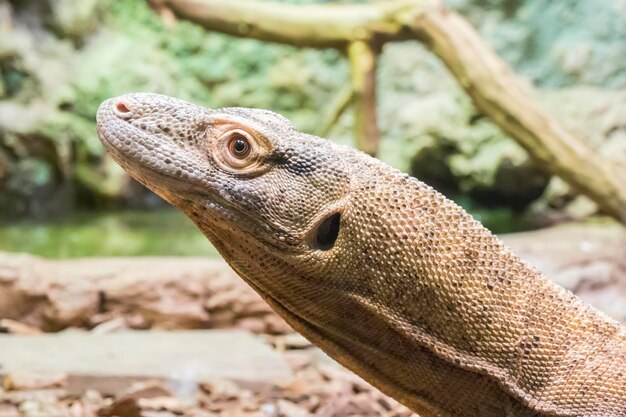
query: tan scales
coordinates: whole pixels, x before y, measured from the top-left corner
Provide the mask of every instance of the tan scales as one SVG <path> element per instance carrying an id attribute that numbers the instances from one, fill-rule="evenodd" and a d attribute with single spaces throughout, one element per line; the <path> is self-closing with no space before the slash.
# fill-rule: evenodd
<path id="1" fill-rule="evenodd" d="M 213 110 L 168 97 L 151 94 L 131 94 L 104 102 L 98 113 L 99 137 L 112 155 L 131 175 L 187 214 L 199 227 L 230 264 L 288 323 L 342 364 L 425 417 L 626 416 L 626 333 L 620 324 L 586 304 L 523 262 L 477 221 L 434 189 L 359 151 L 296 131 L 286 118 L 265 110 L 233 108 Z"/>

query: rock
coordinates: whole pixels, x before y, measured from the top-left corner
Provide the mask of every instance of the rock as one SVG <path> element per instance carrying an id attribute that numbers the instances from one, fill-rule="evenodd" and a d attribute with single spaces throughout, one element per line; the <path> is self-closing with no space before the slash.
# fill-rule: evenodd
<path id="1" fill-rule="evenodd" d="M 0 403 L 0 417 L 20 417 L 20 414 L 18 409 L 15 405 L 8 403 Z"/>
<path id="2" fill-rule="evenodd" d="M 0 319 L 0 332 L 10 333 L 16 335 L 31 335 L 40 334 L 41 330 L 37 328 L 30 326 L 24 324 L 14 320 L 6 319 Z"/>
<path id="3" fill-rule="evenodd" d="M 85 414 L 84 411 L 82 404 L 79 402 L 75 402 L 70 405 L 68 410 L 69 414 L 70 417 L 81 417 Z"/>
<path id="4" fill-rule="evenodd" d="M 469 196 L 479 203 L 490 206 L 499 205 L 522 209 L 540 197 L 552 179 L 535 167 L 525 150 L 500 130 L 495 124 L 478 112 L 472 103 L 441 63 L 421 46 L 409 42 L 385 45 L 380 68 L 380 121 L 384 139 L 381 144 L 380 158 L 424 181 L 450 196 Z M 539 89 L 535 94 L 538 100 L 567 127 L 605 156 L 623 165 L 626 161 L 626 141 L 622 122 L 626 114 L 626 92 L 595 83 L 595 86 L 562 86 L 558 89 Z M 341 125 L 341 135 L 349 134 L 350 125 Z M 514 47 L 505 48 L 506 52 L 524 49 L 518 43 Z M 573 1 L 577 7 L 585 8 L 580 1 Z M 626 82 L 620 71 L 614 74 Z M 481 8 L 478 14 L 487 15 L 487 11 Z M 607 9 L 592 11 L 602 15 Z M 527 61 L 527 54 L 521 54 L 520 58 Z M 613 64 L 612 68 L 616 70 L 621 67 Z"/>
<path id="5" fill-rule="evenodd" d="M 555 282 L 572 291 L 587 302 L 625 324 L 626 322 L 626 230 L 621 226 L 612 224 L 600 225 L 579 225 L 571 224 L 530 232 L 511 234 L 500 236 L 517 254 Z"/>
<path id="6" fill-rule="evenodd" d="M 60 37 L 68 37 L 76 40 L 80 40 L 94 30 L 97 22 L 98 4 L 98 0 L 56 0 L 52 2 L 52 26 Z"/>
<path id="7" fill-rule="evenodd" d="M 260 333 L 285 333 L 291 330 L 251 288 L 221 260 L 185 258 L 93 258 L 73 260 L 47 260 L 31 256 L 0 253 L 0 317 L 19 321 L 27 325 L 47 331 L 56 331 L 70 326 L 91 328 L 100 325 L 100 331 L 112 331 L 111 327 L 156 328 L 213 328 L 240 327 Z M 118 320 L 105 326 L 101 323 L 122 317 L 124 323 Z"/>
<path id="8" fill-rule="evenodd" d="M 187 417 L 221 417 L 220 415 L 215 413 L 200 409 L 192 409 L 187 412 Z"/>
<path id="9" fill-rule="evenodd" d="M 98 411 L 98 416 L 105 417 L 111 417 L 115 416 L 120 417 L 141 417 L 141 409 L 138 404 L 136 400 L 122 400 L 114 402 L 114 404 Z"/>
<path id="10" fill-rule="evenodd" d="M 313 415 L 303 408 L 289 401 L 283 400 L 282 399 L 277 401 L 277 416 L 282 417 L 312 417 Z"/>
<path id="11" fill-rule="evenodd" d="M 343 406 L 337 409 L 336 413 L 340 415 L 350 415 L 371 416 L 371 417 L 383 415 L 389 411 L 376 401 L 372 397 L 371 393 L 365 392 L 356 394 L 343 404 Z"/>
<path id="12" fill-rule="evenodd" d="M 28 401 L 32 401 L 41 404 L 53 404 L 59 402 L 60 399 L 67 396 L 68 394 L 67 390 L 63 389 L 36 389 L 32 390 L 12 391 L 0 391 L 0 400 L 16 405 L 19 405 Z"/>
<path id="13" fill-rule="evenodd" d="M 43 371 L 39 369 L 25 367 L 20 370 L 18 366 L 17 370 L 13 370 L 6 374 L 4 378 L 3 387 L 6 391 L 21 390 L 30 390 L 67 387 L 68 382 L 68 376 L 64 371 L 52 370 Z M 14 368 L 1 367 L 6 373 L 6 369 L 16 369 Z"/>
<path id="14" fill-rule="evenodd" d="M 128 399 L 139 400 L 137 399 L 145 398 L 166 397 L 172 395 L 171 391 L 165 387 L 161 381 L 155 380 L 149 380 L 134 384 L 127 390 L 118 395 L 118 401 Z"/>
<path id="15" fill-rule="evenodd" d="M 309 352 L 295 351 L 288 351 L 284 353 L 285 357 L 289 364 L 292 369 L 296 371 L 304 369 L 311 364 L 313 360 L 312 356 Z"/>
<path id="16" fill-rule="evenodd" d="M 127 324 L 126 320 L 122 317 L 117 317 L 101 323 L 94 327 L 91 332 L 95 334 L 104 334 L 123 331 L 129 330 L 129 326 Z"/>
<path id="17" fill-rule="evenodd" d="M 20 404 L 19 409 L 20 415 L 28 417 L 53 416 L 61 416 L 65 413 L 66 409 L 63 405 L 56 403 L 53 404 L 39 403 L 35 401 L 29 400 Z"/>
<path id="18" fill-rule="evenodd" d="M 626 86 L 626 78 L 623 72 L 623 57 L 615 52 L 626 36 L 626 29 L 623 24 L 626 13 L 626 4 L 621 0 L 593 3 L 583 0 L 563 0 L 547 3 L 541 0 L 450 0 L 446 3 L 463 13 L 480 31 L 481 36 L 510 64 L 520 73 L 544 87 L 552 89 L 575 84 L 599 85 L 616 88 Z M 550 30 L 558 26 L 558 31 Z"/>
<path id="19" fill-rule="evenodd" d="M 353 373 L 341 367 L 337 367 L 335 363 L 329 364 L 318 364 L 317 368 L 321 375 L 328 380 L 343 384 L 345 390 L 350 390 L 367 391 L 372 389 L 371 385 L 360 377 Z"/>
<path id="20" fill-rule="evenodd" d="M 153 410 L 156 408 L 148 406 L 144 401 L 148 399 L 171 398 L 171 392 L 164 387 L 160 381 L 149 381 L 133 385 L 125 392 L 121 393 L 111 405 L 103 408 L 98 411 L 98 416 L 105 417 L 113 416 L 124 417 L 142 417 L 142 410 L 148 409 Z"/>
<path id="21" fill-rule="evenodd" d="M 553 112 L 569 129 L 582 138 L 608 160 L 622 167 L 626 165 L 626 128 L 623 123 L 626 118 L 626 91 L 622 90 L 611 91 L 587 86 L 578 86 L 549 92 L 542 92 L 540 96 L 547 108 Z M 546 212 L 557 209 L 571 219 L 583 219 L 597 212 L 597 206 L 587 198 L 579 195 L 567 184 L 557 177 L 553 177 L 542 198 L 538 202 L 535 211 Z"/>
<path id="22" fill-rule="evenodd" d="M 257 338 L 245 333 L 234 331 L 184 331 L 174 332 L 152 331 L 134 331 L 105 334 L 93 334 L 86 332 L 71 331 L 55 334 L 21 337 L 0 335 L 0 369 L 10 374 L 19 370 L 35 370 L 39 372 L 68 374 L 68 389 L 73 392 L 82 392 L 86 389 L 97 389 L 103 392 L 117 393 L 129 386 L 131 382 L 149 379 L 167 380 L 171 391 L 183 395 L 198 385 L 220 379 L 230 379 L 251 385 L 273 384 L 291 378 L 291 371 L 286 361 L 277 353 Z"/>
<path id="23" fill-rule="evenodd" d="M 239 396 L 241 389 L 235 382 L 227 380 L 215 380 L 201 384 L 200 385 L 203 391 L 207 393 L 212 401 L 224 401 L 236 399 Z"/>
<path id="24" fill-rule="evenodd" d="M 311 342 L 301 335 L 297 333 L 293 333 L 280 336 L 274 337 L 274 344 L 276 348 L 280 351 L 291 349 L 304 349 L 308 348 L 312 346 Z"/>
<path id="25" fill-rule="evenodd" d="M 141 398 L 138 401 L 138 406 L 143 410 L 154 412 L 162 412 L 170 414 L 180 415 L 184 414 L 186 407 L 177 399 L 170 396 L 165 397 Z M 142 413 L 144 415 L 148 413 Z"/>

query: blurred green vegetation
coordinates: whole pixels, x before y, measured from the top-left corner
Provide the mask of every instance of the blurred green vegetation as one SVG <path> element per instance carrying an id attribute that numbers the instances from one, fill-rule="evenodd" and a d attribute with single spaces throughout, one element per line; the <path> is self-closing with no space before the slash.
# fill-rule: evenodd
<path id="1" fill-rule="evenodd" d="M 152 211 L 134 211 L 100 212 L 93 213 L 79 212 L 61 219 L 42 221 L 27 219 L 9 223 L 0 223 L 0 251 L 27 252 L 51 258 L 65 258 L 99 256 L 216 256 L 217 252 L 188 218 L 173 209 Z"/>

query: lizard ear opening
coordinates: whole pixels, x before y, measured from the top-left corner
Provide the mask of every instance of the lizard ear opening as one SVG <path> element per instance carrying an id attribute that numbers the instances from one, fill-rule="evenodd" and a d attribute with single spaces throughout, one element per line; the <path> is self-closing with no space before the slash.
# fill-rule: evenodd
<path id="1" fill-rule="evenodd" d="M 330 250 L 334 245 L 339 234 L 341 213 L 337 212 L 324 219 L 318 226 L 312 242 L 312 246 L 320 250 Z"/>

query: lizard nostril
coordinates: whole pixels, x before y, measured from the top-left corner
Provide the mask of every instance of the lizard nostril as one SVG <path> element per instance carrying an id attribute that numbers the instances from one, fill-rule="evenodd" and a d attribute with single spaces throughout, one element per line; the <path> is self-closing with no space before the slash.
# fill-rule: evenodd
<path id="1" fill-rule="evenodd" d="M 130 110 L 126 104 L 122 102 L 117 102 L 115 106 L 116 110 L 121 113 L 129 113 L 130 111 Z"/>

